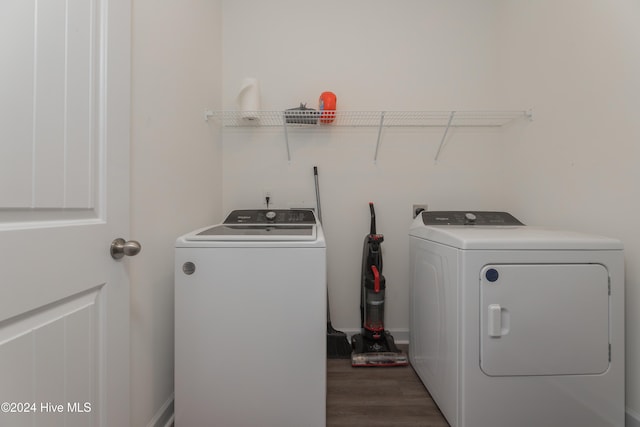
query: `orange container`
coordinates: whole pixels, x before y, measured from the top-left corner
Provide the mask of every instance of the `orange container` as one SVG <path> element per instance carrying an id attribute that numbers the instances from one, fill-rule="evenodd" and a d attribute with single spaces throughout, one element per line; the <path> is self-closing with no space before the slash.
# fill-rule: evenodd
<path id="1" fill-rule="evenodd" d="M 336 103 L 337 99 L 335 94 L 331 92 L 324 92 L 320 95 L 319 102 L 319 109 L 321 113 L 320 118 L 320 123 L 332 123 L 335 118 Z"/>

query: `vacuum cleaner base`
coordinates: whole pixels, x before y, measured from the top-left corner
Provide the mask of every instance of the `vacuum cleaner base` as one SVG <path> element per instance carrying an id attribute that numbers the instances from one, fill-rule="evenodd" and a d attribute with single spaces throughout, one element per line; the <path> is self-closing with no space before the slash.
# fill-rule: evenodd
<path id="1" fill-rule="evenodd" d="M 404 366 L 408 366 L 408 357 L 400 350 L 396 346 L 393 338 L 388 331 L 384 331 L 380 339 L 373 339 L 366 337 L 361 334 L 354 335 L 351 339 L 353 351 L 351 358 L 353 367 L 381 367 Z"/>

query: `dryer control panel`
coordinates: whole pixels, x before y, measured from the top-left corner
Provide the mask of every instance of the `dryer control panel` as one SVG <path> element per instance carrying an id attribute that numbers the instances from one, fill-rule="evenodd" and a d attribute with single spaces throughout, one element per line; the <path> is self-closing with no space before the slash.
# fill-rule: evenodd
<path id="1" fill-rule="evenodd" d="M 300 224 L 315 224 L 316 220 L 312 210 L 302 209 L 260 209 L 256 210 L 235 210 L 230 213 L 225 220 L 223 224 L 287 224 L 291 225 Z"/>
<path id="2" fill-rule="evenodd" d="M 423 211 L 421 214 L 424 225 L 467 225 L 472 226 L 476 225 L 481 226 L 520 226 L 525 225 L 507 212 L 481 211 Z"/>

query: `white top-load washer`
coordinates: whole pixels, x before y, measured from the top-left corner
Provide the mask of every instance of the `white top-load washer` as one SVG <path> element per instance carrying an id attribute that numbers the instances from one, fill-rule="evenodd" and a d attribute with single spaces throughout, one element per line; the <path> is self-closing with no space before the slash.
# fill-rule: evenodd
<path id="1" fill-rule="evenodd" d="M 565 231 L 525 226 L 510 214 L 502 212 L 421 212 L 410 227 L 410 339 L 409 354 L 411 363 L 452 427 L 599 427 L 624 425 L 624 261 L 622 242 L 613 239 Z"/>
<path id="2" fill-rule="evenodd" d="M 224 223 L 196 230 L 177 239 L 175 253 L 175 427 L 223 426 L 227 427 L 270 426 L 275 427 L 326 426 L 326 246 L 322 229 L 312 210 L 238 210 L 230 213 Z"/>

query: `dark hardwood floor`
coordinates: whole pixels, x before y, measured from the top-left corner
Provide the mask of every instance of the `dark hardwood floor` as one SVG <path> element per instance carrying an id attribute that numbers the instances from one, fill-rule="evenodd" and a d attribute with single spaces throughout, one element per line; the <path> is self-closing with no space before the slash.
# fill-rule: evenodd
<path id="1" fill-rule="evenodd" d="M 349 359 L 328 359 L 327 364 L 327 427 L 450 427 L 412 368 L 408 367 L 368 368 L 353 368 Z M 406 347 L 401 346 L 406 352 Z"/>

